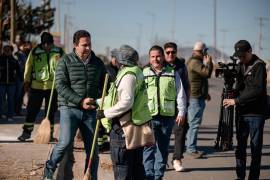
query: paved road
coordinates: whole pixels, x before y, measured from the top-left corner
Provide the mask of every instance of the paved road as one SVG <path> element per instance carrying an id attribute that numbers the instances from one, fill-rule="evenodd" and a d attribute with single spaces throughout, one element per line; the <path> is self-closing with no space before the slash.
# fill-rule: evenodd
<path id="1" fill-rule="evenodd" d="M 234 165 L 235 167 L 234 151 L 218 152 L 213 147 L 216 136 L 218 123 L 218 116 L 220 100 L 220 95 L 222 87 L 222 81 L 217 79 L 212 79 L 210 82 L 210 93 L 212 97 L 211 101 L 207 103 L 202 126 L 199 132 L 198 143 L 200 149 L 207 152 L 205 158 L 201 159 L 193 159 L 187 156 L 184 159 L 184 164 L 187 169 L 187 172 L 175 172 L 170 164 L 173 147 L 173 135 L 171 139 L 170 153 L 168 165 L 169 165 L 164 178 L 166 180 L 176 180 L 180 179 L 191 180 L 224 180 L 235 179 L 235 174 Z M 47 160 L 51 145 L 37 145 L 31 142 L 21 143 L 17 142 L 16 138 L 20 134 L 23 121 L 23 117 L 17 117 L 14 122 L 8 122 L 5 120 L 0 120 L 0 180 L 12 180 L 16 179 L 23 180 L 29 179 L 33 180 L 40 179 L 44 162 Z M 264 136 L 264 142 L 261 173 L 261 179 L 265 180 L 270 178 L 270 120 L 267 120 L 265 125 Z M 68 172 L 77 180 L 82 179 L 82 174 L 84 163 L 84 152 L 81 143 L 76 143 L 74 153 L 75 161 L 73 165 L 73 171 Z M 111 171 L 109 152 L 100 155 L 99 179 L 104 180 L 109 180 L 113 179 L 112 169 Z M 250 163 L 250 149 L 248 149 L 248 163 Z M 57 134 L 58 125 L 56 127 L 56 132 Z M 234 139 L 234 146 L 235 144 L 235 137 Z"/>

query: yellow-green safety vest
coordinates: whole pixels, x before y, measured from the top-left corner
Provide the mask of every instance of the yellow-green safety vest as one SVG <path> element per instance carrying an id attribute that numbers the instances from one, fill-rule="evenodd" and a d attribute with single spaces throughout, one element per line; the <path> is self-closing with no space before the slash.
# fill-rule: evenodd
<path id="1" fill-rule="evenodd" d="M 45 53 L 47 52 L 43 49 L 39 47 L 36 47 L 33 51 L 32 56 L 33 54 L 33 69 L 32 76 L 33 80 L 39 81 L 40 82 L 44 82 L 49 80 L 53 80 L 54 75 L 57 62 L 57 59 L 61 57 L 63 53 L 63 51 L 61 48 L 54 46 L 53 46 L 50 51 L 51 52 Z"/>
<path id="2" fill-rule="evenodd" d="M 175 113 L 176 105 L 176 100 L 177 96 L 175 80 L 175 72 L 173 68 L 169 66 L 165 66 L 162 70 L 161 74 L 159 75 L 158 75 L 149 67 L 144 68 L 143 72 L 147 89 L 148 97 L 148 104 L 150 112 L 152 116 L 158 115 L 167 116 L 174 116 L 176 112 Z"/>
<path id="3" fill-rule="evenodd" d="M 151 116 L 148 107 L 147 102 L 148 104 L 147 92 L 144 81 L 144 79 L 142 71 L 139 67 L 135 66 L 132 67 L 123 67 L 118 73 L 115 81 L 111 83 L 110 88 L 108 94 L 109 95 L 105 97 L 103 109 L 107 109 L 115 105 L 117 101 L 117 88 L 122 78 L 127 74 L 132 74 L 136 76 L 136 84 L 135 89 L 134 102 L 131 111 L 132 115 L 131 119 L 134 125 L 141 125 L 146 123 L 151 120 Z M 111 125 L 112 121 L 107 119 L 108 118 L 103 118 L 101 121 L 107 132 L 109 132 L 111 128 Z"/>

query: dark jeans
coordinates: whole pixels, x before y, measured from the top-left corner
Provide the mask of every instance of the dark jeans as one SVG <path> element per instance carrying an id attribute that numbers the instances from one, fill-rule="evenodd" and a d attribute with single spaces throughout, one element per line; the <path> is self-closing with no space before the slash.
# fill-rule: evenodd
<path id="1" fill-rule="evenodd" d="M 145 172 L 144 174 L 143 157 L 143 147 L 137 148 L 138 149 L 127 150 L 125 144 L 125 138 L 122 129 L 119 129 L 120 126 L 117 124 L 113 124 L 112 129 L 110 133 L 110 145 L 112 164 L 113 164 L 114 178 L 116 180 L 143 180 Z"/>
<path id="2" fill-rule="evenodd" d="M 246 163 L 246 155 L 247 141 L 249 134 L 250 136 L 251 156 L 251 162 L 249 176 L 249 180 L 255 180 L 259 179 L 260 173 L 261 158 L 262 152 L 263 136 L 263 132 L 265 120 L 263 117 L 259 116 L 241 116 L 237 125 L 236 135 L 237 139 L 237 147 L 235 152 L 236 158 L 236 171 L 238 178 L 243 179 L 245 179 Z"/>
<path id="3" fill-rule="evenodd" d="M 20 114 L 22 109 L 23 99 L 24 93 L 23 82 L 18 80 L 17 79 L 16 85 L 15 100 L 15 112 L 16 114 Z"/>
<path id="4" fill-rule="evenodd" d="M 12 117 L 14 114 L 14 102 L 15 88 L 15 84 L 5 85 L 6 84 L 2 85 L 1 83 L 0 88 L 0 115 L 4 114 L 3 111 L 2 107 L 3 105 L 3 101 L 5 98 L 7 94 L 7 101 L 8 105 L 7 110 L 8 108 L 7 116 Z"/>
<path id="5" fill-rule="evenodd" d="M 25 132 L 31 133 L 34 127 L 34 123 L 39 112 L 44 98 L 45 98 L 45 113 L 47 113 L 47 109 L 48 107 L 51 90 L 46 90 L 30 89 L 28 105 L 27 106 L 27 113 L 25 121 L 23 128 Z M 52 132 L 53 134 L 54 117 L 57 110 L 57 93 L 55 89 L 54 92 L 54 93 L 52 98 L 51 107 L 49 115 L 49 119 L 51 124 Z"/>
<path id="6" fill-rule="evenodd" d="M 187 118 L 185 122 L 183 125 L 179 125 L 175 124 L 173 129 L 175 137 L 175 144 L 173 156 L 172 160 L 179 160 L 183 159 L 183 155 L 185 148 L 185 144 L 186 134 L 188 129 L 188 125 Z"/>

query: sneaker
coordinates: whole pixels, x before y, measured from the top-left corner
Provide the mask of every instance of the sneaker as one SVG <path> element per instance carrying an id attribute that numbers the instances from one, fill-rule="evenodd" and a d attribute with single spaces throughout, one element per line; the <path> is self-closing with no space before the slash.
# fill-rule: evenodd
<path id="1" fill-rule="evenodd" d="M 173 168 L 176 170 L 174 171 L 181 172 L 185 171 L 185 169 L 182 164 L 181 160 L 173 160 Z"/>
<path id="2" fill-rule="evenodd" d="M 54 180 L 53 177 L 54 172 L 50 169 L 49 169 L 46 167 L 45 166 L 43 178 L 42 180 Z"/>
<path id="3" fill-rule="evenodd" d="M 23 142 L 27 140 L 28 139 L 30 139 L 31 135 L 31 134 L 24 131 L 23 131 L 22 135 L 18 137 L 18 140 Z"/>
<path id="4" fill-rule="evenodd" d="M 192 152 L 187 152 L 187 156 L 188 155 L 194 158 L 195 159 L 202 158 L 204 154 L 204 152 L 200 151 L 196 151 Z"/>

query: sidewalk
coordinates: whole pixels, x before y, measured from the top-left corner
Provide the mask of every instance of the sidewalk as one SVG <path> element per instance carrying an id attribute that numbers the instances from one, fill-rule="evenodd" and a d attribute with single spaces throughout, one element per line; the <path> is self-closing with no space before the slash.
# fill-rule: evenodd
<path id="1" fill-rule="evenodd" d="M 219 109 L 220 103 L 220 95 L 223 81 L 214 79 L 210 81 L 210 93 L 212 97 L 211 101 L 207 103 L 202 126 L 199 132 L 198 143 L 200 149 L 206 151 L 206 156 L 202 159 L 193 159 L 190 157 L 184 155 L 185 157 L 183 161 L 187 172 L 175 172 L 171 164 L 171 158 L 173 150 L 173 142 L 174 138 L 172 135 L 168 165 L 169 165 L 165 174 L 164 180 L 177 180 L 181 179 L 190 180 L 231 180 L 236 178 L 234 169 L 235 163 L 234 151 L 218 152 L 213 148 L 217 133 Z M 47 160 L 51 145 L 38 145 L 33 143 L 32 141 L 23 143 L 17 142 L 17 137 L 20 135 L 24 117 L 17 117 L 14 122 L 7 122 L 0 119 L 0 180 L 40 180 L 42 173 L 44 164 Z M 262 180 L 270 179 L 270 120 L 267 120 L 265 124 L 264 135 L 264 141 L 262 161 L 261 176 L 260 176 Z M 68 171 L 70 176 L 77 180 L 82 180 L 85 156 L 85 154 L 81 143 L 76 143 L 75 146 L 74 153 L 75 161 L 73 165 L 73 171 Z M 111 165 L 109 152 L 100 155 L 99 180 L 113 180 L 113 174 Z M 250 149 L 249 147 L 247 163 L 249 169 L 250 162 Z M 33 134 L 33 136 L 38 128 L 36 125 Z M 59 124 L 57 124 L 55 128 L 57 132 Z M 60 170 L 58 171 L 63 171 L 63 166 Z M 64 180 L 72 179 L 72 178 L 67 178 Z M 234 146 L 236 144 L 234 139 Z"/>

